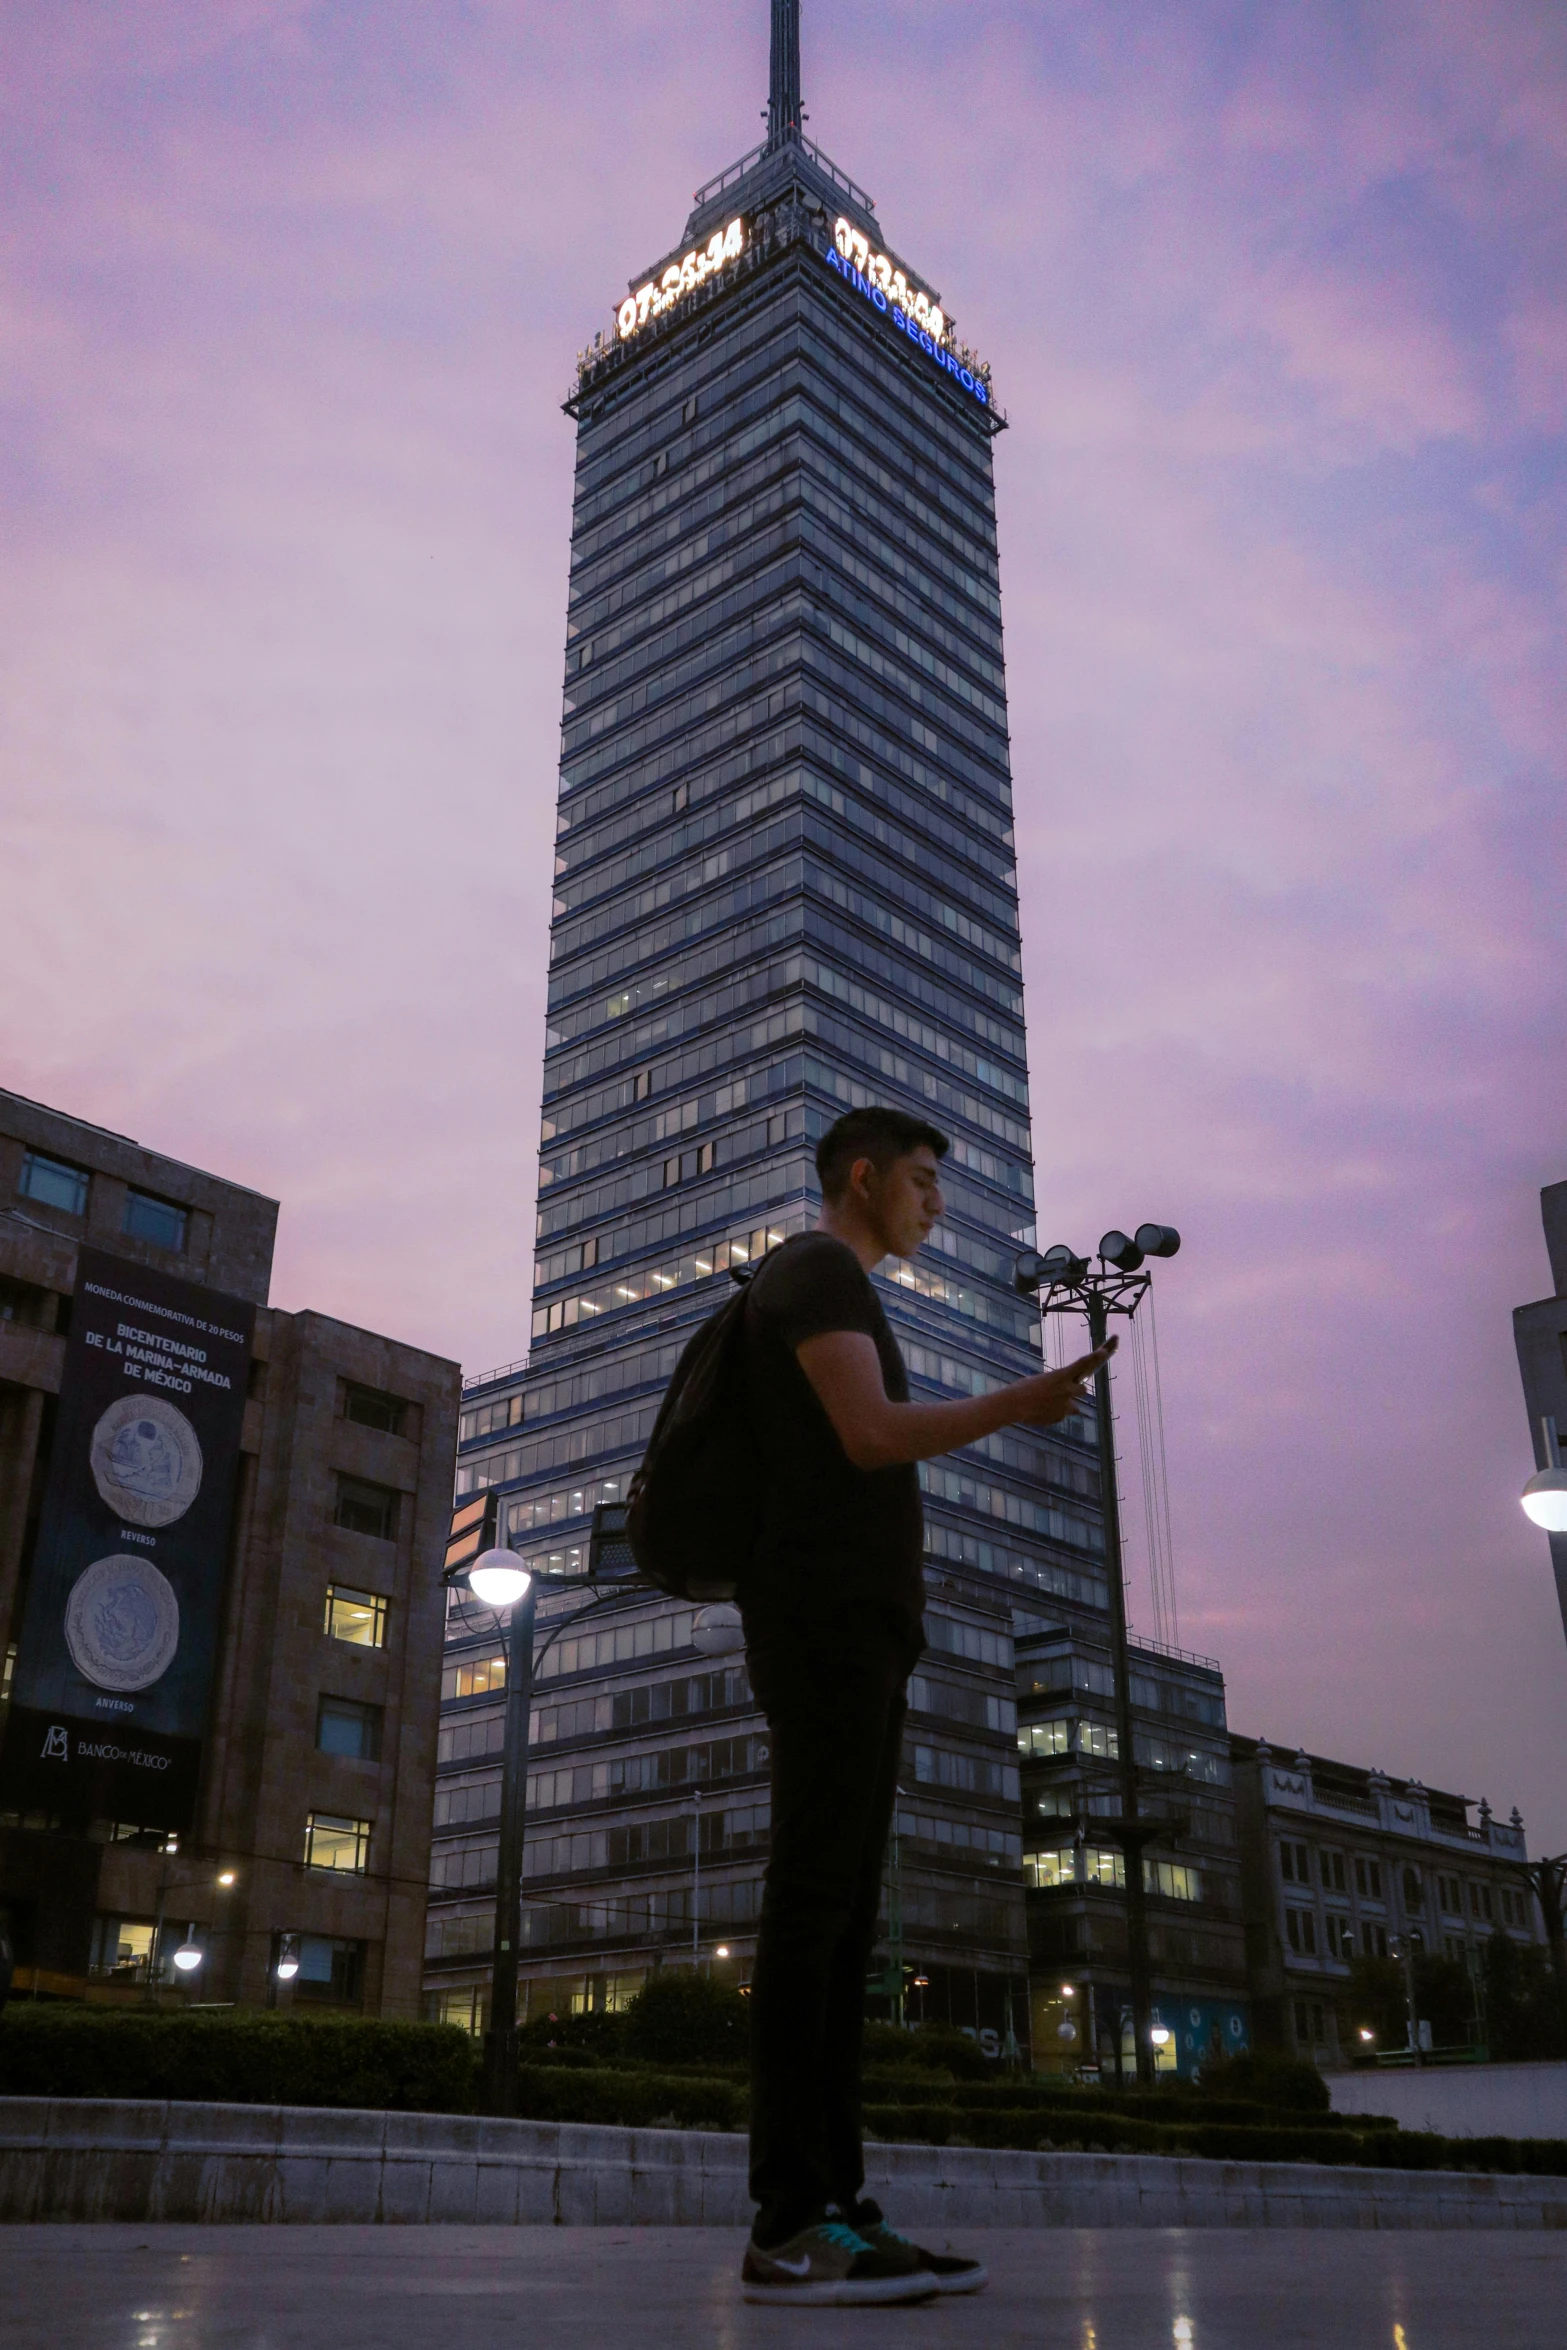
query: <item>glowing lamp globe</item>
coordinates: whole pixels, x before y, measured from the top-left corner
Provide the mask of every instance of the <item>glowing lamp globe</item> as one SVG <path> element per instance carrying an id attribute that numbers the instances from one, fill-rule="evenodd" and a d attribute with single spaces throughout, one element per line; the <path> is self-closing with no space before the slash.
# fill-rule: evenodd
<path id="1" fill-rule="evenodd" d="M 299 1962 L 297 1958 L 286 1957 L 279 1960 L 276 1969 L 278 1980 L 291 1981 L 299 1973 Z"/>
<path id="2" fill-rule="evenodd" d="M 529 1590 L 533 1577 L 514 1552 L 497 1547 L 481 1554 L 468 1570 L 467 1578 L 469 1590 L 481 1603 L 496 1608 L 510 1607 L 522 1599 Z"/>
<path id="3" fill-rule="evenodd" d="M 201 1966 L 203 1954 L 199 1948 L 188 1943 L 176 1949 L 172 1954 L 173 1965 L 183 1973 L 188 1973 Z"/>
<path id="4" fill-rule="evenodd" d="M 1520 1497 L 1522 1509 L 1535 1525 L 1551 1533 L 1567 1533 L 1567 1468 L 1555 1464 L 1539 1471 L 1528 1480 Z"/>

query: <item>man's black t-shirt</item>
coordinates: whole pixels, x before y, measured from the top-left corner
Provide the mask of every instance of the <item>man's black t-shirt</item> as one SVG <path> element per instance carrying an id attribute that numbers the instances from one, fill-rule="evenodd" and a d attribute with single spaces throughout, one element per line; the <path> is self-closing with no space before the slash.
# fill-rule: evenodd
<path id="1" fill-rule="evenodd" d="M 851 1464 L 824 1408 L 796 1358 L 795 1348 L 811 1337 L 834 1332 L 864 1333 L 874 1339 L 889 1399 L 907 1401 L 908 1385 L 902 1359 L 869 1277 L 851 1247 L 826 1233 L 811 1233 L 787 1241 L 765 1259 L 750 1288 L 746 1313 L 746 1348 L 753 1413 L 765 1476 L 761 1539 L 744 1595 L 747 1622 L 778 1627 L 847 1612 L 879 1619 L 917 1644 L 921 1642 L 923 1521 L 917 1470 L 913 1463 L 866 1471 Z"/>

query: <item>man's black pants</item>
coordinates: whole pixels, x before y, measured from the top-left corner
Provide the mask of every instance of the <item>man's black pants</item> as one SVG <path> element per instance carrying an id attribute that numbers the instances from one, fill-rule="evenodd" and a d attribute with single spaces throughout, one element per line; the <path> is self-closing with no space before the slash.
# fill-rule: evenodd
<path id="1" fill-rule="evenodd" d="M 818 1623 L 808 1644 L 795 1626 L 779 1637 L 753 1633 L 746 1653 L 752 1684 L 769 1724 L 772 1791 L 771 1842 L 750 2003 L 751 2081 L 750 2190 L 759 2207 L 753 2234 L 768 2247 L 820 2219 L 829 2205 L 851 2210 L 863 2186 L 860 2083 L 865 1978 L 876 1935 L 885 1849 L 896 1793 L 907 1676 L 917 1648 L 905 1634 L 859 1624 Z"/>

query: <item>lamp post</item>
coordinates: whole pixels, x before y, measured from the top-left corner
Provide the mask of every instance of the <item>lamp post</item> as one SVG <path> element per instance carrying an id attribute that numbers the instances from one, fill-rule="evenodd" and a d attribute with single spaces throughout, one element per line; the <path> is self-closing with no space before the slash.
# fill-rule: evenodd
<path id="1" fill-rule="evenodd" d="M 1546 1464 L 1528 1479 L 1520 1495 L 1521 1506 L 1534 1524 L 1553 1534 L 1567 1533 L 1567 1470 L 1562 1463 L 1557 1422 L 1553 1416 L 1544 1415 L 1540 1423 Z"/>
<path id="2" fill-rule="evenodd" d="M 1109 1364 L 1104 1362 L 1095 1374 L 1095 1406 L 1105 1532 L 1109 1622 L 1122 1816 L 1095 1823 L 1124 1854 L 1130 2004 L 1138 2083 L 1151 2087 L 1155 2071 L 1143 1854 L 1147 1846 L 1170 1834 L 1172 1822 L 1140 1818 L 1134 1750 L 1121 1530 L 1115 1465 L 1113 1413 Z M 1131 1318 L 1149 1289 L 1151 1277 L 1141 1269 L 1148 1257 L 1173 1258 L 1181 1243 L 1173 1227 L 1149 1223 L 1139 1227 L 1133 1237 L 1114 1229 L 1101 1237 L 1098 1270 L 1065 1244 L 1019 1255 L 1013 1277 L 1019 1293 L 1039 1296 L 1041 1313 L 1085 1315 L 1093 1351 L 1104 1345 L 1111 1313 Z"/>
<path id="3" fill-rule="evenodd" d="M 534 1679 L 538 1580 L 513 1550 L 491 1547 L 470 1558 L 455 1527 L 444 1580 L 495 1610 L 510 1608 L 506 1662 L 506 1696 L 489 2024 L 484 2040 L 483 2083 L 486 2111 L 499 2117 L 515 2113 L 517 2094 L 517 2004 L 531 1703 Z M 550 1592 L 588 1589 L 611 1580 L 615 1595 L 640 1581 L 624 1534 L 625 1509 L 602 1504 L 595 1509 L 587 1574 L 547 1579 Z M 555 1626 L 548 1638 L 589 1610 L 581 1609 Z M 493 1531 L 494 1513 L 479 1522 Z"/>

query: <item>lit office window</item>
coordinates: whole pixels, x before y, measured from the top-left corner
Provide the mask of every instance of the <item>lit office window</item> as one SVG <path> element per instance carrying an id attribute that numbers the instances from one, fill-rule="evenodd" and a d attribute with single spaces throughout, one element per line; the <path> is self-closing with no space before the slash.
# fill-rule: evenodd
<path id="1" fill-rule="evenodd" d="M 127 1193 L 122 1226 L 125 1234 L 173 1252 L 181 1252 L 185 1248 L 188 1220 L 188 1210 L 171 1202 L 130 1189 Z"/>
<path id="2" fill-rule="evenodd" d="M 318 1750 L 350 1759 L 374 1761 L 380 1757 L 382 1709 L 376 1705 L 322 1695 L 319 1701 L 316 1743 Z"/>
<path id="3" fill-rule="evenodd" d="M 446 1667 L 443 1672 L 441 1696 L 443 1703 L 454 1699 L 472 1697 L 504 1689 L 506 1677 L 506 1659 L 504 1653 L 488 1657 L 472 1659 Z"/>
<path id="4" fill-rule="evenodd" d="M 384 1645 L 387 1603 L 380 1595 L 330 1584 L 326 1593 L 324 1631 L 328 1636 L 354 1644 L 378 1648 Z"/>
<path id="5" fill-rule="evenodd" d="M 1057 1849 L 1023 1854 L 1023 1869 L 1026 1884 L 1035 1889 L 1050 1889 L 1075 1883 L 1075 1848 L 1070 1845 Z"/>
<path id="6" fill-rule="evenodd" d="M 86 1171 L 30 1149 L 24 1155 L 17 1188 L 19 1195 L 74 1215 L 85 1215 L 90 1181 Z"/>
<path id="7" fill-rule="evenodd" d="M 367 1820 L 313 1812 L 307 1818 L 304 1855 L 305 1866 L 319 1869 L 362 1874 L 367 1868 L 369 1843 L 372 1823 Z"/>

